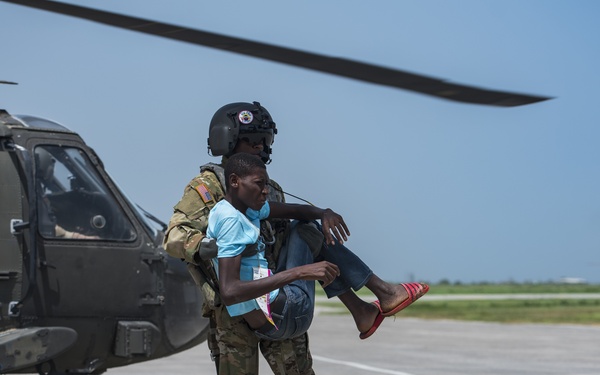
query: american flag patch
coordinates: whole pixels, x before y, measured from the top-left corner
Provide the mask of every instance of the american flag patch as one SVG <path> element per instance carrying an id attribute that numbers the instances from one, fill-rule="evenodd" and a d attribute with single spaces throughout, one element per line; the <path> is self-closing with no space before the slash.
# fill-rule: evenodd
<path id="1" fill-rule="evenodd" d="M 200 195 L 205 204 L 214 200 L 211 194 L 208 190 L 206 186 L 204 184 L 200 184 L 195 188 L 196 190 Z"/>

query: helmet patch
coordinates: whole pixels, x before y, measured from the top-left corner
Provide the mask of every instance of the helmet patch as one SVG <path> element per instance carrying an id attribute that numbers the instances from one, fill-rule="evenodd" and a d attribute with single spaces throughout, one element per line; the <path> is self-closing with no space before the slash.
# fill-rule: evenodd
<path id="1" fill-rule="evenodd" d="M 238 114 L 238 118 L 241 124 L 250 124 L 253 120 L 253 115 L 250 111 L 246 110 L 243 111 L 242 111 Z"/>

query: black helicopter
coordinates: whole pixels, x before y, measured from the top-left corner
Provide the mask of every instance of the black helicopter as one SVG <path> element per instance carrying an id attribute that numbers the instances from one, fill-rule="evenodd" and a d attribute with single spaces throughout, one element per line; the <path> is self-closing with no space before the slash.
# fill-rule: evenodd
<path id="1" fill-rule="evenodd" d="M 182 262 L 167 256 L 161 246 L 165 225 L 133 204 L 118 188 L 105 171 L 99 158 L 78 135 L 61 125 L 51 121 L 31 116 L 15 116 L 0 110 L 0 172 L 2 176 L 0 197 L 0 372 L 79 373 L 99 373 L 109 368 L 161 357 L 189 348 L 204 340 L 207 322 L 200 316 L 202 297 Z"/>
<path id="2" fill-rule="evenodd" d="M 111 368 L 167 356 L 197 345 L 205 339 L 208 322 L 200 316 L 202 297 L 182 262 L 168 257 L 161 246 L 165 225 L 131 202 L 104 170 L 101 160 L 76 133 L 53 121 L 26 115 L 12 115 L 5 111 L 0 111 L 0 282 L 0 373 L 101 373 Z M 288 64 L 465 103 L 500 106 L 516 106 L 538 102 L 549 98 L 465 86 L 398 70 L 276 46 L 58 2 L 41 0 L 0 0 L 91 20 L 118 27 Z"/>

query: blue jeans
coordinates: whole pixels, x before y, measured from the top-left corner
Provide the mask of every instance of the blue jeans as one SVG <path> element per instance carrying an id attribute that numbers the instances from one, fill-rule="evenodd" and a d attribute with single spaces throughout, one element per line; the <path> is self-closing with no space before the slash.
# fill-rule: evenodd
<path id="1" fill-rule="evenodd" d="M 293 221 L 290 227 L 290 232 L 280 253 L 276 273 L 285 270 L 319 261 L 325 260 L 337 265 L 341 274 L 330 284 L 324 288 L 328 298 L 336 297 L 353 289 L 358 290 L 364 286 L 373 274 L 370 268 L 358 257 L 344 246 L 338 243 L 332 246 L 324 246 L 317 258 L 314 258 L 308 246 L 300 236 L 296 227 L 299 222 Z M 273 311 L 273 319 L 278 328 L 274 328 L 264 333 L 256 332 L 257 336 L 269 340 L 280 340 L 292 338 L 305 333 L 311 325 L 314 313 L 315 299 L 315 283 L 311 280 L 297 280 L 281 288 L 280 293 L 285 292 L 287 300 L 281 313 Z"/>

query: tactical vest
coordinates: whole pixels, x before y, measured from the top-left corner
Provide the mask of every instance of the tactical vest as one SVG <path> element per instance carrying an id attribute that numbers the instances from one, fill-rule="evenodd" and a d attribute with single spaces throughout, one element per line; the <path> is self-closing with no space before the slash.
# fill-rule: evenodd
<path id="1" fill-rule="evenodd" d="M 202 165 L 200 168 L 200 172 L 210 171 L 214 173 L 217 177 L 223 189 L 223 191 L 225 191 L 226 185 L 226 181 L 224 172 L 224 168 L 221 165 L 213 163 L 209 163 Z"/>

